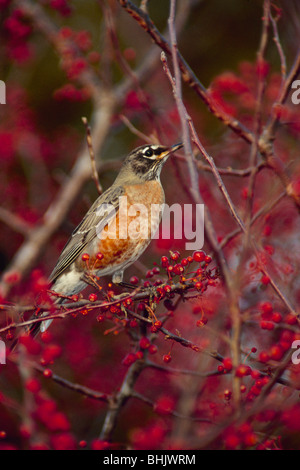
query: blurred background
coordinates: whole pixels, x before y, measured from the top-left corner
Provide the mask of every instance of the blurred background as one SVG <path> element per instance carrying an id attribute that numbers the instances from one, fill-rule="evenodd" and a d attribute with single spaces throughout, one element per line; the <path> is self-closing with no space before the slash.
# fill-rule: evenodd
<path id="1" fill-rule="evenodd" d="M 90 174 L 90 160 L 85 158 L 81 179 L 77 164 L 86 149 L 86 130 L 81 117 L 86 116 L 92 129 L 100 180 L 104 190 L 111 185 L 126 154 L 135 147 L 144 143 L 142 134 L 168 145 L 181 141 L 181 126 L 172 91 L 159 59 L 159 51 L 145 31 L 115 0 L 60 0 L 20 1 L 0 0 L 0 79 L 6 83 L 6 105 L 0 105 L 0 189 L 2 196 L 0 208 L 0 269 L 10 290 L 3 301 L 22 306 L 38 304 L 37 292 L 52 270 L 61 250 L 74 229 L 97 196 L 97 190 Z M 262 28 L 263 2 L 258 0 L 178 0 L 177 11 L 178 44 L 180 52 L 205 87 L 209 88 L 225 111 L 252 129 L 258 78 L 256 63 Z M 171 351 L 173 369 L 192 369 L 200 373 L 197 377 L 147 368 L 138 384 L 138 391 L 160 406 L 150 406 L 140 400 L 133 400 L 122 410 L 114 436 L 116 445 L 139 449 L 190 448 L 211 429 L 206 421 L 198 424 L 175 417 L 171 412 L 176 409 L 179 415 L 192 415 L 211 422 L 230 414 L 230 403 L 223 397 L 232 379 L 200 376 L 219 367 L 213 360 L 158 337 L 158 352 L 152 360 L 165 367 L 162 357 Z M 97 439 L 105 416 L 106 404 L 80 395 L 28 369 L 24 376 L 16 364 L 0 365 L 0 420 L 3 431 L 2 448 L 71 448 L 101 446 Z M 134 346 L 125 332 L 110 332 L 110 322 L 96 322 L 96 313 L 55 321 L 48 339 L 44 339 L 43 348 L 49 343 L 57 347 L 47 367 L 69 380 L 109 394 L 119 387 L 127 369 L 122 362 Z M 299 216 L 290 200 L 285 199 L 255 224 L 253 232 L 261 247 L 270 246 L 265 254 L 294 304 L 299 305 Z M 225 291 L 220 282 L 214 290 L 181 305 L 169 321 L 168 327 L 206 348 L 217 349 L 225 356 L 229 355 L 228 346 L 220 337 L 220 331 L 230 329 Z M 243 169 L 249 166 L 250 146 L 227 128 L 211 113 L 191 88 L 183 85 L 184 100 L 202 143 L 219 168 Z M 43 225 L 45 214 L 75 173 L 78 181 L 73 200 L 50 237 L 24 272 L 10 271 L 15 256 L 35 228 Z M 289 71 L 299 48 L 300 18 L 299 1 L 274 1 L 273 15 L 278 21 L 278 31 Z M 275 150 L 294 176 L 299 174 L 299 109 L 288 100 L 285 118 L 279 130 Z M 213 220 L 219 241 L 236 228 L 211 173 L 203 170 L 199 175 L 201 194 Z M 268 301 L 284 316 L 289 313 L 274 297 L 273 291 L 261 281 L 261 273 L 250 256 L 244 271 L 242 307 L 257 314 L 259 302 Z M 136 275 L 142 283 L 147 280 L 146 271 L 160 265 L 161 255 L 169 256 L 169 250 L 178 250 L 182 259 L 192 253 L 185 252 L 185 239 L 177 240 L 173 235 L 170 240 L 154 240 L 138 262 L 125 272 L 126 281 Z M 188 191 L 189 179 L 183 153 L 168 162 L 161 175 L 168 203 L 192 203 Z M 281 85 L 281 62 L 270 25 L 270 35 L 265 56 L 266 87 L 262 111 L 262 123 L 267 121 Z M 281 182 L 266 168 L 257 175 L 254 203 L 255 212 L 282 192 Z M 276 415 L 282 408 L 282 397 L 275 396 L 272 406 L 279 426 L 290 426 L 286 436 L 287 446 L 298 446 L 291 409 L 295 404 L 295 396 L 286 390 L 285 400 L 292 400 L 284 417 Z M 255 329 L 256 316 L 243 338 L 246 353 L 253 347 L 263 352 L 279 340 L 282 330 L 262 340 L 260 328 Z M 247 181 L 230 174 L 224 181 L 241 216 L 245 216 Z M 169 1 L 149 0 L 148 6 L 149 15 L 160 32 L 167 37 Z M 234 238 L 224 249 L 233 270 L 236 266 L 241 241 Z M 260 434 L 266 425 L 264 421 L 253 439 L 236 445 L 244 449 L 265 441 Z M 105 102 L 113 94 L 115 100 L 106 122 L 98 119 Z M 210 326 L 204 333 L 196 324 L 203 312 Z M 223 436 L 216 446 L 230 448 L 232 441 Z M 2 326 L 11 320 L 6 310 L 2 318 Z M 208 254 L 212 250 L 206 239 L 204 249 Z M 29 357 L 39 362 L 39 351 Z M 280 445 L 275 438 L 270 447 L 275 448 Z M 141 133 L 137 136 L 131 125 Z M 162 305 L 161 313 L 169 309 Z"/>

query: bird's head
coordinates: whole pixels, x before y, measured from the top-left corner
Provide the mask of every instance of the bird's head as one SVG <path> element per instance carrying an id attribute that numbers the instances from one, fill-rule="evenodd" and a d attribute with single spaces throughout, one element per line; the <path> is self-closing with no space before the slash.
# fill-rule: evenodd
<path id="1" fill-rule="evenodd" d="M 126 158 L 123 164 L 117 179 L 116 182 L 128 183 L 148 181 L 159 179 L 162 167 L 170 155 L 183 147 L 183 144 L 179 143 L 170 147 L 169 147 L 158 144 L 146 145 L 141 146 L 133 150 Z"/>

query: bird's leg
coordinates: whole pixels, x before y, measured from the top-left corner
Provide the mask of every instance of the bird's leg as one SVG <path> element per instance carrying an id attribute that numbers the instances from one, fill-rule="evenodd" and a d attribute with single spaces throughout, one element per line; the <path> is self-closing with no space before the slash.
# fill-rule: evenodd
<path id="1" fill-rule="evenodd" d="M 136 289 L 136 286 L 133 284 L 128 283 L 121 281 L 123 282 L 116 284 L 122 287 L 124 287 L 130 289 Z"/>
<path id="2" fill-rule="evenodd" d="M 123 280 L 123 273 L 125 272 L 121 271 L 118 271 L 114 273 L 112 277 L 112 281 L 113 283 L 118 285 L 122 284 Z"/>
<path id="3" fill-rule="evenodd" d="M 135 289 L 136 287 L 136 286 L 130 283 L 127 283 L 123 281 L 123 271 L 119 271 L 119 272 L 114 273 L 112 278 L 112 282 L 117 285 L 130 289 Z"/>

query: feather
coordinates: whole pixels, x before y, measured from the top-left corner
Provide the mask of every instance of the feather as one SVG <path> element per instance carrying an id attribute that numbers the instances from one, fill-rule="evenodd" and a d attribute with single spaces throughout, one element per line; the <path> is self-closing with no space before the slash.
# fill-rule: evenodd
<path id="1" fill-rule="evenodd" d="M 54 282 L 63 272 L 67 270 L 78 257 L 79 255 L 84 253 L 85 247 L 98 236 L 99 236 L 104 228 L 113 217 L 119 208 L 119 197 L 124 194 L 124 188 L 122 187 L 113 185 L 96 200 L 79 225 L 75 229 L 65 246 L 49 278 L 51 282 Z"/>

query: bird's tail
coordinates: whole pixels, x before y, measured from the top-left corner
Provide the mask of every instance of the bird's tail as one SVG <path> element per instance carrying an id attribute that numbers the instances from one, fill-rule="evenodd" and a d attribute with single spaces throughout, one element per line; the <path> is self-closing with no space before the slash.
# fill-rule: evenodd
<path id="1" fill-rule="evenodd" d="M 28 335 L 34 338 L 40 333 L 42 333 L 46 331 L 49 327 L 53 320 L 54 319 L 48 319 L 48 320 L 32 323 L 25 331 Z M 14 352 L 17 347 L 19 343 L 19 338 L 23 333 L 24 335 L 24 330 L 15 338 L 10 346 L 10 352 Z M 65 300 L 64 298 L 59 297 L 55 300 L 54 304 L 58 305 L 62 304 Z M 32 319 L 37 318 L 35 315 L 32 315 L 29 320 Z M 47 313 L 40 316 L 42 317 L 47 315 Z"/>

